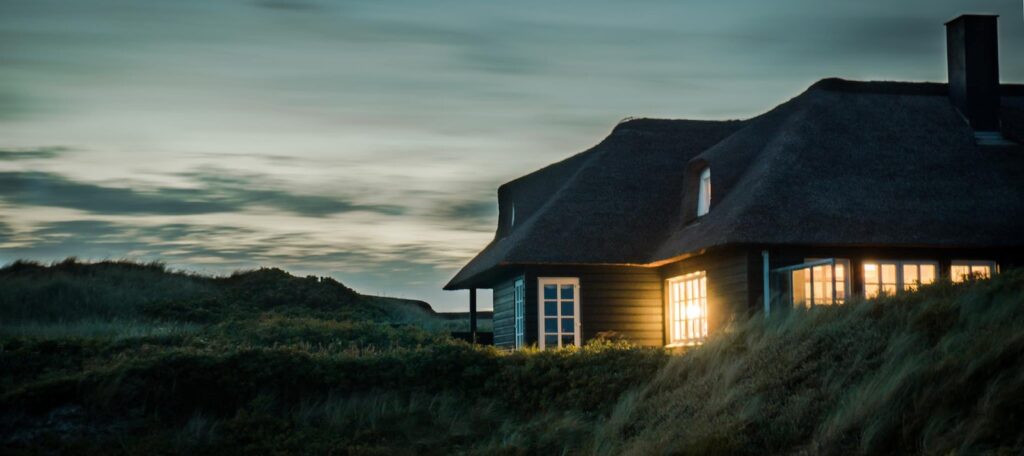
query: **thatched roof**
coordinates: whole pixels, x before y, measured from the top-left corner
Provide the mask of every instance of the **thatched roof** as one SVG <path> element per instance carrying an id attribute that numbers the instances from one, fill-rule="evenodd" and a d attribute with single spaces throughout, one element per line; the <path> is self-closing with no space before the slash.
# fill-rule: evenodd
<path id="1" fill-rule="evenodd" d="M 818 82 L 802 94 L 767 113 L 746 121 L 633 120 L 619 124 L 604 141 L 587 151 L 499 187 L 499 227 L 495 239 L 452 279 L 446 290 L 482 286 L 503 266 L 526 264 L 620 264 L 649 265 L 720 246 L 741 244 L 778 245 L 962 246 L 1024 246 L 1024 151 L 1022 147 L 978 147 L 972 130 L 948 100 L 946 84 L 857 82 L 829 79 Z M 710 213 L 694 221 L 688 201 L 696 201 L 695 165 L 711 167 L 713 195 Z M 1012 117 L 1024 104 L 1024 86 L 1004 86 L 1004 117 Z M 1004 122 L 1007 137 L 1024 137 L 1022 123 Z M 516 207 L 515 225 L 509 228 L 512 204 Z"/>

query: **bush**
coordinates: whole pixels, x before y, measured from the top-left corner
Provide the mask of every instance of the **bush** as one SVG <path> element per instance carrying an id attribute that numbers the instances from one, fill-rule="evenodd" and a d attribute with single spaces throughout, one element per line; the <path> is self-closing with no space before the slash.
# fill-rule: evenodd
<path id="1" fill-rule="evenodd" d="M 633 346 L 611 335 L 577 349 L 507 352 L 465 344 L 419 328 L 344 315 L 371 315 L 355 308 L 348 314 L 323 307 L 322 296 L 342 296 L 345 291 L 319 279 L 294 279 L 269 270 L 267 280 L 311 288 L 293 306 L 275 298 L 248 304 L 229 297 L 206 306 L 216 317 L 194 331 L 126 337 L 7 337 L 0 339 L 0 432 L 6 452 L 30 454 L 218 454 L 240 452 L 263 454 L 535 454 L 919 454 L 1021 454 L 1024 442 L 1018 426 L 1024 409 L 1024 271 L 1009 271 L 988 281 L 928 286 L 918 293 L 751 319 L 713 336 L 706 344 L 676 355 Z"/>

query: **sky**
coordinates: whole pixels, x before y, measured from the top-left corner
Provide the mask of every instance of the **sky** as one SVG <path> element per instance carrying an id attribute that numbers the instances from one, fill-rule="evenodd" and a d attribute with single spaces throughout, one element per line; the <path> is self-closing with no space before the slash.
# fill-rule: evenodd
<path id="1" fill-rule="evenodd" d="M 261 266 L 279 267 L 298 275 L 331 276 L 364 293 L 426 300 L 440 311 L 465 311 L 466 292 L 441 292 L 445 282 L 494 236 L 497 185 L 595 145 L 624 117 L 731 119 L 757 115 L 796 95 L 820 78 L 946 81 L 943 22 L 965 12 L 1000 14 L 1001 75 L 1005 82 L 1024 82 L 1024 16 L 1020 0 L 848 0 L 516 1 L 454 0 L 410 1 L 248 0 L 0 0 L 0 264 L 21 258 L 47 262 L 64 258 L 160 260 L 172 268 L 220 275 Z M 490 294 L 481 294 L 482 308 L 490 307 Z"/>

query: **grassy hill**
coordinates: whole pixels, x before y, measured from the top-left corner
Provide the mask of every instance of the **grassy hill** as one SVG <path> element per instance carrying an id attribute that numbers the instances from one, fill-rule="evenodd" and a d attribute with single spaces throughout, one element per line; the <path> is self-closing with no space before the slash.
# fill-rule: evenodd
<path id="1" fill-rule="evenodd" d="M 1011 271 L 984 282 L 927 286 L 921 293 L 737 322 L 703 346 L 679 355 L 607 341 L 562 351 L 504 353 L 451 340 L 428 324 L 430 312 L 414 303 L 364 297 L 329 279 L 297 278 L 273 269 L 214 279 L 164 271 L 161 267 L 118 264 L 86 265 L 71 262 L 48 267 L 20 263 L 0 271 L 0 449 L 9 454 L 529 454 L 543 452 L 563 454 L 1021 454 L 1024 445 L 1024 285 L 1024 272 Z"/>

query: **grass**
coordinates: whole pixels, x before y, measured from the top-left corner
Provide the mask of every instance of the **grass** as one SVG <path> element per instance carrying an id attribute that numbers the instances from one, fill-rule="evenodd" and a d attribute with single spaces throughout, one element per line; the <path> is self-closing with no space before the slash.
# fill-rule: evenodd
<path id="1" fill-rule="evenodd" d="M 65 265 L 18 272 L 0 269 L 0 286 L 13 276 L 25 289 L 10 308 L 0 307 L 5 329 L 0 338 L 0 442 L 9 454 L 646 454 L 1016 454 L 1024 451 L 1019 424 L 1024 416 L 1024 271 L 1009 271 L 989 281 L 927 286 L 920 293 L 739 321 L 701 346 L 677 355 L 606 340 L 559 351 L 507 353 L 454 341 L 409 316 L 432 314 L 413 304 L 398 311 L 328 280 L 295 278 L 274 269 L 225 278 L 205 278 L 153 269 L 170 283 L 188 281 L 198 288 L 174 290 L 175 299 L 165 299 L 154 285 L 127 284 L 140 292 L 131 305 L 96 302 L 74 307 L 78 320 L 54 320 L 59 301 L 28 317 L 24 303 L 53 292 L 46 282 L 64 283 L 63 299 L 125 295 L 111 286 L 117 267 L 93 275 Z"/>
<path id="2" fill-rule="evenodd" d="M 45 322 L 27 321 L 0 324 L 0 338 L 24 338 L 45 339 L 86 338 L 102 338 L 127 339 L 191 333 L 197 331 L 199 326 L 192 323 L 170 322 L 157 322 L 138 320 L 123 320 L 117 319 L 105 320 L 90 318 L 71 321 L 51 321 Z"/>

